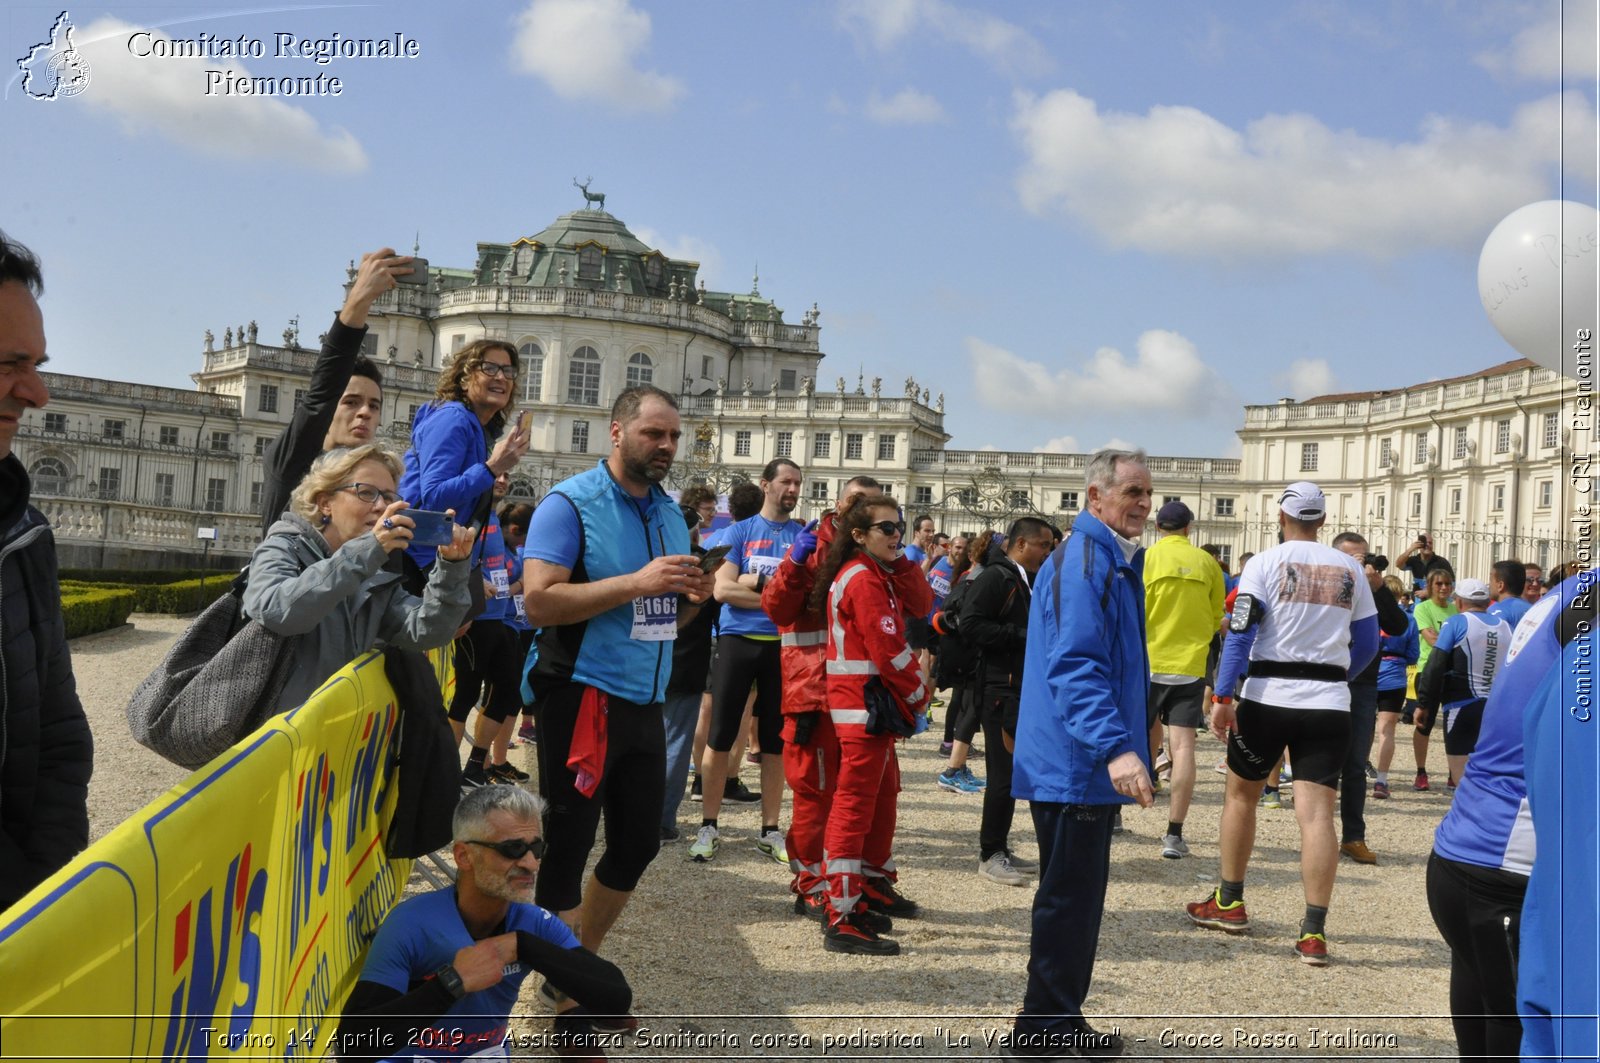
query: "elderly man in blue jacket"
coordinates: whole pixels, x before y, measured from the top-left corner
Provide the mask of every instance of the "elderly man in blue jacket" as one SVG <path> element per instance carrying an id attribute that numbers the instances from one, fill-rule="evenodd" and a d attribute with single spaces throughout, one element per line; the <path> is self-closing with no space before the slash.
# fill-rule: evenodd
<path id="1" fill-rule="evenodd" d="M 1087 469 L 1087 512 L 1075 519 L 1071 534 L 1037 572 L 1032 599 L 1014 759 L 1013 794 L 1030 802 L 1040 848 L 1041 872 L 1033 907 L 1031 948 L 1025 1000 L 1004 1050 L 1016 1057 L 1117 1056 L 1124 1048 L 1118 1032 L 1093 1030 L 1082 1015 L 1091 979 L 1109 873 L 1113 818 L 1130 800 L 1147 807 L 1153 802 L 1145 727 L 1149 672 L 1144 625 L 1143 551 L 1138 542 L 1151 508 L 1151 479 L 1143 451 L 1106 450 L 1094 454 Z"/>

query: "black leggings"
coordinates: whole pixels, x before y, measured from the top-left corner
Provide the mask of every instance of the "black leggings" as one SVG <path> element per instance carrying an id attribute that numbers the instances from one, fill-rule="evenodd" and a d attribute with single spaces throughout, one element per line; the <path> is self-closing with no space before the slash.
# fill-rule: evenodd
<path id="1" fill-rule="evenodd" d="M 478 699 L 483 686 L 487 684 L 483 715 L 497 724 L 521 711 L 520 683 L 522 659 L 518 654 L 518 633 L 499 620 L 480 620 L 474 622 L 463 637 L 456 640 L 454 657 L 456 684 L 449 711 L 449 719 L 464 724 Z"/>
<path id="2" fill-rule="evenodd" d="M 540 691 L 534 706 L 540 738 L 537 746 L 540 794 L 550 803 L 543 830 L 549 846 L 537 879 L 536 904 L 556 914 L 577 907 L 581 899 L 583 870 L 594 844 L 602 812 L 606 823 L 606 847 L 594 870 L 595 878 L 609 889 L 630 893 L 659 851 L 664 791 L 665 742 L 662 704 L 641 705 L 613 696 L 608 698 L 606 754 L 600 780 L 592 796 L 586 797 L 576 789 L 576 775 L 567 765 L 585 685 L 569 683 Z"/>
<path id="3" fill-rule="evenodd" d="M 1459 1055 L 1464 1059 L 1506 1060 L 1515 1063 L 1520 1058 L 1521 1026 L 1516 1012 L 1517 956 L 1521 911 L 1529 878 L 1511 872 L 1466 864 L 1445 858 L 1431 852 L 1426 871 L 1426 892 L 1432 916 L 1451 953 L 1449 999 Z"/>
<path id="4" fill-rule="evenodd" d="M 975 676 L 961 682 L 955 687 L 952 697 L 947 728 L 953 741 L 958 740 L 970 744 L 981 727 L 981 700 L 978 695 L 976 685 L 982 681 Z"/>
<path id="5" fill-rule="evenodd" d="M 725 634 L 719 637 L 712 678 L 713 705 L 707 748 L 720 753 L 731 750 L 736 740 L 752 686 L 757 690 L 753 712 L 757 719 L 760 753 L 781 754 L 783 748 L 781 704 L 782 686 L 779 642 Z"/>

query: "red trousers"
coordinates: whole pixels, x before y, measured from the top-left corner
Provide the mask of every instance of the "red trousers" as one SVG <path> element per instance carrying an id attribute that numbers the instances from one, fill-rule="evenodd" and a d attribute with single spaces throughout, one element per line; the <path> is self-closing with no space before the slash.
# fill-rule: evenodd
<path id="1" fill-rule="evenodd" d="M 868 735 L 863 724 L 835 724 L 839 761 L 836 784 L 824 838 L 828 893 L 834 921 L 854 912 L 861 901 L 860 879 L 865 875 L 895 879 L 892 851 L 901 778 L 892 735 Z"/>
<path id="2" fill-rule="evenodd" d="M 794 738 L 797 716 L 786 716 L 782 734 L 785 777 L 792 793 L 791 825 L 785 842 L 794 874 L 791 889 L 798 894 L 825 892 L 824 840 L 839 770 L 839 748 L 834 726 L 827 712 L 816 713 L 817 723 L 806 745 L 796 745 Z"/>

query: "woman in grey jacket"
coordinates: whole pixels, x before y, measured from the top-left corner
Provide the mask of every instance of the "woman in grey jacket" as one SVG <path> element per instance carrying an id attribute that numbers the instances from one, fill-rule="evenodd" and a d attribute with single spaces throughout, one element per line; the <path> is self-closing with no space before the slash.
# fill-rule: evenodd
<path id="1" fill-rule="evenodd" d="M 291 497 L 291 510 L 273 525 L 253 554 L 243 604 L 244 613 L 280 636 L 301 636 L 293 644 L 294 668 L 277 706 L 279 712 L 293 708 L 353 658 L 374 648 L 391 646 L 420 651 L 449 645 L 470 604 L 468 559 L 475 535 L 472 529 L 453 524 L 454 541 L 438 551 L 443 564 L 435 565 L 420 599 L 401 588 L 400 576 L 383 568 L 387 556 L 408 546 L 415 528 L 395 490 L 402 466 L 398 457 L 379 445 L 332 450 L 319 457 Z"/>

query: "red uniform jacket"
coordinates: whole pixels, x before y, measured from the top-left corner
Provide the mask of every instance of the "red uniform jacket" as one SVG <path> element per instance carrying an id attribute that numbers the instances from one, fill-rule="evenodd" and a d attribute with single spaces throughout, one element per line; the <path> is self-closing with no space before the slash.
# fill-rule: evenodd
<path id="1" fill-rule="evenodd" d="M 866 724 L 864 687 L 873 674 L 878 676 L 909 718 L 927 709 L 926 687 L 918 661 L 905 636 L 905 616 L 925 616 L 932 605 L 932 591 L 918 565 L 902 556 L 891 570 L 864 554 L 844 565 L 836 576 L 829 597 L 829 621 L 826 666 L 829 707 L 835 724 Z"/>

